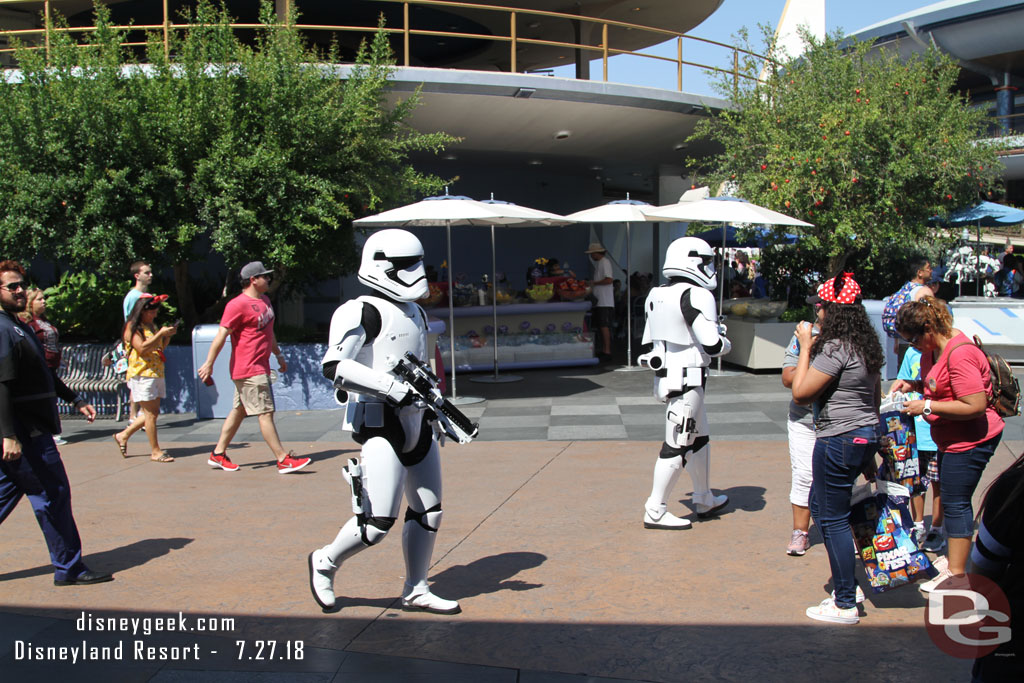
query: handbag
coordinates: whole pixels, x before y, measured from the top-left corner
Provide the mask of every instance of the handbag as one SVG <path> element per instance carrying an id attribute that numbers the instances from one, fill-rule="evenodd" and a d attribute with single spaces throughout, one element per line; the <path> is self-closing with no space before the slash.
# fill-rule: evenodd
<path id="1" fill-rule="evenodd" d="M 926 578 L 933 578 L 937 573 L 926 554 L 919 549 L 913 533 L 913 523 L 909 505 L 909 490 L 904 486 L 878 478 L 874 484 L 866 484 L 855 487 L 851 500 L 851 513 L 850 520 L 856 548 L 861 559 L 871 587 L 876 594 Z"/>

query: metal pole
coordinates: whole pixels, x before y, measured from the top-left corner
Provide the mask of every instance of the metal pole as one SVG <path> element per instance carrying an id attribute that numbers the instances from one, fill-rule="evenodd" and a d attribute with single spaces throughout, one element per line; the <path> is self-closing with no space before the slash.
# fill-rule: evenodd
<path id="1" fill-rule="evenodd" d="M 631 340 L 632 342 L 631 327 L 632 310 L 631 299 L 631 276 L 630 272 L 631 266 L 631 250 L 630 227 L 630 222 L 626 221 L 626 232 L 627 270 L 626 274 L 627 286 L 627 299 L 626 303 L 627 313 L 627 367 L 632 367 L 632 359 Z"/>
<path id="2" fill-rule="evenodd" d="M 682 92 L 683 84 L 683 48 L 682 37 L 678 37 L 677 40 L 677 89 Z"/>
<path id="3" fill-rule="evenodd" d="M 403 33 L 404 49 L 404 66 L 410 66 L 410 30 L 409 3 L 403 3 L 404 27 Z M 454 383 L 454 374 L 453 376 L 453 385 Z"/>
<path id="4" fill-rule="evenodd" d="M 517 29 L 516 12 L 510 12 L 510 41 L 511 49 L 510 64 L 510 70 L 513 74 L 517 72 Z"/>
<path id="5" fill-rule="evenodd" d="M 450 343 L 450 355 L 452 388 L 451 395 L 453 399 L 457 398 L 456 385 L 456 367 L 454 336 L 454 308 L 453 285 L 453 269 L 451 245 L 451 222 L 446 220 L 447 240 L 448 285 L 449 302 L 449 327 L 448 331 Z"/>
<path id="6" fill-rule="evenodd" d="M 721 254 L 722 272 L 719 276 L 720 282 L 720 290 L 719 303 L 718 320 L 716 320 L 716 325 L 721 323 L 721 319 L 723 314 L 724 294 L 724 274 L 726 271 L 726 225 L 723 221 L 722 228 L 722 249 Z M 717 369 L 720 374 L 722 370 L 722 355 L 717 356 Z"/>
<path id="7" fill-rule="evenodd" d="M 602 54 L 603 62 L 603 81 L 608 83 L 608 58 L 609 54 L 608 35 L 608 25 L 606 23 L 602 25 L 602 44 L 603 50 Z"/>
<path id="8" fill-rule="evenodd" d="M 977 228 L 976 260 L 976 270 L 977 274 L 976 283 L 976 296 L 980 296 L 981 269 L 980 268 L 981 238 L 981 221 L 979 220 Z"/>
<path id="9" fill-rule="evenodd" d="M 51 24 L 50 1 L 46 0 L 44 4 L 45 16 L 45 43 L 46 63 L 48 67 L 50 63 L 50 38 Z"/>
<path id="10" fill-rule="evenodd" d="M 498 377 L 498 331 L 496 307 L 497 303 L 496 255 L 495 246 L 495 225 L 490 225 L 492 248 L 492 307 L 493 329 L 492 333 L 494 345 L 494 364 L 493 368 L 495 381 Z"/>
<path id="11" fill-rule="evenodd" d="M 163 38 L 165 58 L 169 60 L 169 21 L 168 0 L 163 0 Z"/>

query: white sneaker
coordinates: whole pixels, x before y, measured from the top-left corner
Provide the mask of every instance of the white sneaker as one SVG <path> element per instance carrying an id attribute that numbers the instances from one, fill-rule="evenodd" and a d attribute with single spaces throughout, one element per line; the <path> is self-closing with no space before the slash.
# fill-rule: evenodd
<path id="1" fill-rule="evenodd" d="M 705 505 L 698 503 L 695 504 L 697 515 L 701 519 L 709 517 L 715 514 L 727 505 L 729 501 L 728 496 L 724 495 L 713 496 L 713 505 Z"/>
<path id="2" fill-rule="evenodd" d="M 656 510 L 652 512 L 651 508 L 645 506 L 645 512 L 643 522 L 644 528 L 651 529 L 674 530 L 680 530 L 692 528 L 690 520 L 676 517 L 662 506 L 660 510 Z"/>
<path id="3" fill-rule="evenodd" d="M 921 592 L 925 593 L 929 593 L 935 590 L 943 582 L 953 577 L 952 572 L 945 566 L 934 579 L 921 583 L 918 587 Z"/>
<path id="4" fill-rule="evenodd" d="M 856 585 L 855 602 L 858 604 L 862 604 L 865 600 L 865 595 L 860 586 Z M 835 591 L 833 590 L 831 594 L 831 598 L 834 602 L 835 596 Z"/>
<path id="5" fill-rule="evenodd" d="M 852 607 L 843 609 L 837 607 L 831 597 L 824 600 L 818 605 L 807 608 L 805 612 L 808 617 L 816 620 L 842 624 L 855 624 L 859 622 L 859 615 L 856 607 Z"/>
<path id="6" fill-rule="evenodd" d="M 424 611 L 439 614 L 457 614 L 461 612 L 461 608 L 457 601 L 444 599 L 439 597 L 432 593 L 427 588 L 426 592 L 417 593 L 403 596 L 402 603 L 403 610 L 408 611 Z"/>
<path id="7" fill-rule="evenodd" d="M 315 601 L 325 610 L 333 609 L 335 605 L 335 596 L 333 586 L 333 580 L 338 567 L 329 561 L 323 549 L 317 549 L 309 554 L 308 561 L 310 584 L 310 588 Z"/>

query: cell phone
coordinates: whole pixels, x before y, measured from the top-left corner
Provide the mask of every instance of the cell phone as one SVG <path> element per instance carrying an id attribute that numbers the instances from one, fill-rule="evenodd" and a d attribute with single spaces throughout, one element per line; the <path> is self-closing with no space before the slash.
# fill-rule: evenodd
<path id="1" fill-rule="evenodd" d="M 183 318 L 179 318 L 174 321 L 171 325 L 171 326 L 176 327 L 178 327 L 182 325 L 184 321 L 183 322 Z"/>

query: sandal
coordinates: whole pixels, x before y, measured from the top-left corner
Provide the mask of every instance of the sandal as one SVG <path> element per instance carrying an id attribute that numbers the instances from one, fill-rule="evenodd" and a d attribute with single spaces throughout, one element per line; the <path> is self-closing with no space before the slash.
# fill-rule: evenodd
<path id="1" fill-rule="evenodd" d="M 165 452 L 161 452 L 159 457 L 150 457 L 153 462 L 165 463 L 174 462 L 174 458 L 169 455 Z"/>
<path id="2" fill-rule="evenodd" d="M 128 457 L 127 452 L 127 444 L 122 442 L 118 440 L 116 434 L 112 436 L 117 444 L 120 453 L 123 459 Z"/>

